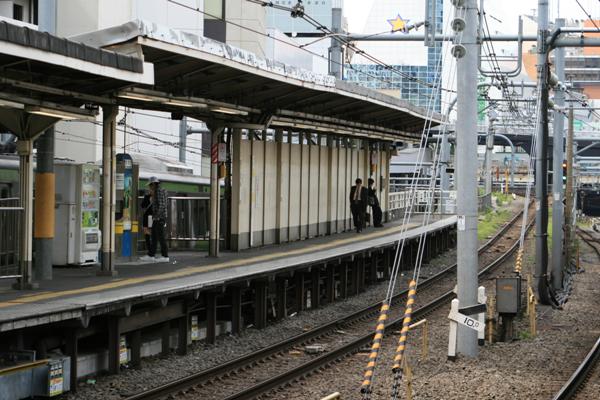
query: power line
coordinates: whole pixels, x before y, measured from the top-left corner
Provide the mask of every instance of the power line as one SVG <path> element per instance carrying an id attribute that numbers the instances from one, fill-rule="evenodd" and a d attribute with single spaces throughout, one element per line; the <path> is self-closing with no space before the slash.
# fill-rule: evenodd
<path id="1" fill-rule="evenodd" d="M 575 0 L 578 5 L 580 8 L 586 15 L 598 31 L 600 32 L 600 28 L 592 18 L 591 13 L 590 15 L 582 5 L 579 0 Z"/>
<path id="2" fill-rule="evenodd" d="M 265 33 L 245 26 L 229 20 L 225 18 L 217 16 L 200 9 L 200 8 L 190 6 L 179 2 L 175 0 L 167 0 L 168 2 L 199 13 L 204 15 L 251 32 L 303 51 L 337 65 L 344 67 L 346 64 L 331 60 L 327 57 L 310 50 L 304 47 L 288 42 Z M 387 84 L 393 84 L 393 82 L 372 74 L 353 68 L 351 63 L 347 65 L 356 72 Z M 434 86 L 430 84 L 408 75 L 407 78 L 421 83 L 430 87 Z M 455 93 L 457 91 L 442 88 L 442 90 Z M 367 53 L 357 48 L 357 54 Z M 401 74 L 405 74 L 398 70 L 392 70 L 392 71 Z M 388 69 L 393 67 L 389 66 Z M 270 3 L 266 3 L 267 6 Z"/>
<path id="3" fill-rule="evenodd" d="M 342 36 L 337 35 L 327 27 L 323 25 L 306 13 L 304 12 L 299 16 L 318 30 L 331 37 L 332 39 L 354 51 L 358 55 L 365 57 L 366 59 L 391 71 L 408 80 L 421 84 L 430 88 L 434 88 L 434 85 L 430 83 L 414 77 L 407 73 L 401 71 L 395 67 L 381 60 L 356 46 L 354 43 Z M 264 7 L 268 6 L 293 13 L 295 8 L 274 5 L 273 3 L 259 0 L 249 0 L 255 3 L 260 4 Z M 455 93 L 455 91 L 441 87 L 439 88 L 443 91 L 447 91 Z M 376 36 L 376 34 L 370 36 Z"/>

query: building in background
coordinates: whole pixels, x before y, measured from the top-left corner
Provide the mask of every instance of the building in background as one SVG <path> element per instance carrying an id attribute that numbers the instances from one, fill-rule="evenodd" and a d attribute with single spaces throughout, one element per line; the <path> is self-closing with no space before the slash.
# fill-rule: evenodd
<path id="1" fill-rule="evenodd" d="M 382 91 L 420 106 L 427 107 L 433 104 L 435 111 L 441 111 L 441 88 L 433 88 L 436 78 L 441 71 L 440 61 L 443 44 L 437 43 L 432 47 L 427 47 L 421 42 L 357 42 L 358 47 L 392 67 L 391 69 L 374 63 L 359 55 L 354 55 L 345 71 L 346 80 L 374 89 Z M 364 26 L 358 33 L 366 34 L 389 33 L 393 29 L 401 29 L 404 24 L 411 24 L 425 20 L 425 0 L 408 0 L 400 2 L 391 0 L 376 0 L 370 9 L 365 12 L 366 18 Z M 436 33 L 441 34 L 443 30 L 444 0 L 434 0 L 436 4 Z M 404 35 L 401 31 L 395 35 Z"/>
<path id="2" fill-rule="evenodd" d="M 266 6 L 266 26 L 270 33 L 279 40 L 269 42 L 270 49 L 266 57 L 288 64 L 323 74 L 328 74 L 328 58 L 331 39 L 327 38 L 307 37 L 298 37 L 299 34 L 317 34 L 321 33 L 317 28 L 302 18 L 293 18 L 289 11 Z M 323 26 L 332 29 L 332 7 L 342 8 L 342 0 L 307 0 L 303 2 L 306 14 Z M 273 0 L 273 5 L 290 8 L 297 4 L 297 0 Z M 314 55 L 297 47 L 304 46 L 309 51 L 319 55 Z"/>

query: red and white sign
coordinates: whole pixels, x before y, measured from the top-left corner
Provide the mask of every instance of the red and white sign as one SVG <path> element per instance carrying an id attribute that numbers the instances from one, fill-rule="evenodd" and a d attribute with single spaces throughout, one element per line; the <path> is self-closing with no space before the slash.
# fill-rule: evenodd
<path id="1" fill-rule="evenodd" d="M 211 149 L 211 161 L 214 165 L 215 164 L 219 162 L 218 158 L 219 154 L 219 148 L 218 144 L 212 144 Z"/>

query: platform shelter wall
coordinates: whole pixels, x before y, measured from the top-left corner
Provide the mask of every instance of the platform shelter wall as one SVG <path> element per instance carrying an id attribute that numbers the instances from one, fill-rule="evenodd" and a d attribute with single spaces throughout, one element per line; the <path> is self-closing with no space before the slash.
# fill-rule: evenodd
<path id="1" fill-rule="evenodd" d="M 276 134 L 257 133 L 235 130 L 232 139 L 232 166 L 231 245 L 233 250 L 238 250 L 293 241 L 342 232 L 353 228 L 349 202 L 350 188 L 358 176 L 366 183 L 369 176 L 378 177 L 376 185 L 382 187 L 378 192 L 383 211 L 386 211 L 388 191 L 389 151 L 384 144 L 369 145 L 368 141 L 335 137 L 320 134 L 276 131 Z"/>

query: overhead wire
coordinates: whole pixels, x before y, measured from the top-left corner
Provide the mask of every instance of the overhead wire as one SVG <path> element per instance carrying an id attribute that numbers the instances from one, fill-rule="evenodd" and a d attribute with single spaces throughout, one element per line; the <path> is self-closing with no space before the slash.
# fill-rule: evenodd
<path id="1" fill-rule="evenodd" d="M 352 64 L 346 64 L 331 60 L 326 56 L 293 43 L 278 38 L 269 34 L 237 23 L 226 18 L 220 17 L 205 11 L 199 8 L 187 5 L 175 0 L 167 0 L 168 2 L 199 13 L 214 19 L 219 20 L 236 27 L 265 37 L 272 40 L 308 53 L 314 56 L 342 67 L 349 66 L 352 68 Z M 361 70 L 353 69 L 355 71 L 360 74 L 381 82 L 387 84 L 394 84 L 391 80 L 386 79 L 374 74 L 369 73 Z"/>
<path id="2" fill-rule="evenodd" d="M 386 296 L 383 302 L 374 340 L 372 353 L 369 358 L 370 362 L 365 374 L 365 380 L 361 389 L 363 399 L 369 399 L 375 375 L 377 355 L 380 341 L 383 336 L 385 317 L 388 308 L 391 304 L 398 276 L 399 269 L 406 238 L 404 234 L 408 227 L 408 222 L 411 218 L 417 193 L 418 182 L 423 170 L 423 163 L 427 145 L 427 140 L 433 123 L 432 119 L 435 102 L 433 98 L 429 98 L 429 102 L 426 112 L 427 118 L 422 131 L 421 142 L 422 146 L 419 151 L 413 170 L 413 175 L 408 193 L 408 204 L 405 204 L 402 227 L 398 234 L 401 238 L 396 243 L 396 249 Z M 419 275 L 425 241 L 423 234 L 419 239 L 419 248 L 417 254 L 409 298 L 409 306 L 414 298 L 416 291 L 416 285 Z M 438 61 L 436 72 L 436 84 L 441 85 L 443 75 L 440 71 L 448 52 L 448 50 Z M 397 388 L 398 381 L 401 376 L 401 371 L 396 367 L 399 363 L 399 356 L 397 351 L 394 370 L 394 388 Z M 434 165 L 429 184 L 435 186 L 437 179 L 437 158 L 434 158 Z M 433 200 L 428 205 L 422 224 L 428 223 L 433 204 Z M 407 331 L 403 328 L 399 341 L 405 340 Z M 398 349 L 404 349 L 404 346 L 399 344 Z M 411 312 L 407 307 L 405 313 Z M 394 394 L 398 391 L 393 389 Z"/>
<path id="3" fill-rule="evenodd" d="M 331 37 L 332 39 L 354 51 L 356 55 L 359 55 L 376 64 L 406 79 L 431 88 L 433 87 L 431 83 L 424 81 L 398 69 L 394 66 L 386 63 L 378 58 L 363 50 L 356 46 L 352 41 L 347 39 L 343 36 L 339 36 L 326 26 L 323 25 L 306 13 L 298 16 L 318 30 Z M 295 9 L 292 7 L 287 7 L 274 4 L 270 1 L 254 0 L 247 0 L 265 7 L 269 7 L 291 12 Z M 377 75 L 368 74 L 361 70 L 353 68 L 352 64 L 347 64 L 350 68 L 359 73 L 365 74 L 374 78 Z M 327 60 L 343 67 L 347 65 L 327 58 Z M 453 89 L 442 88 L 441 90 L 455 93 Z M 174 0 L 167 0 L 171 2 L 182 5 L 182 4 Z M 305 47 L 293 46 L 305 50 Z M 387 83 L 391 83 L 390 81 L 382 80 Z M 194 8 L 188 6 L 188 8 Z"/>
<path id="4" fill-rule="evenodd" d="M 600 28 L 592 18 L 591 14 L 587 12 L 587 11 L 580 2 L 579 0 L 575 0 L 579 7 L 589 19 L 597 30 L 600 32 Z"/>
<path id="5" fill-rule="evenodd" d="M 419 242 L 413 277 L 411 284 L 403 325 L 399 340 L 393 367 L 394 379 L 394 383 L 392 389 L 392 400 L 396 400 L 399 395 L 399 383 L 402 377 L 402 363 L 411 316 L 412 310 L 412 304 L 416 295 L 420 273 L 423 261 L 424 251 L 427 237 L 423 231 L 419 238 Z M 422 226 L 428 226 L 432 215 L 434 202 L 433 200 L 438 174 L 442 171 L 439 169 L 440 157 L 440 136 L 447 133 L 448 121 L 445 121 L 442 130 L 441 135 L 437 135 L 434 149 L 433 172 L 430 178 L 430 185 L 428 189 L 431 199 L 427 204 L 423 221 Z M 440 84 L 444 76 L 440 66 L 446 64 L 442 61 L 449 55 L 447 50 L 439 60 L 438 71 Z M 450 74 L 453 84 L 456 77 L 454 70 L 457 63 L 453 60 Z M 462 43 L 462 34 L 459 34 L 458 43 Z M 428 130 L 432 129 L 430 120 Z"/>

